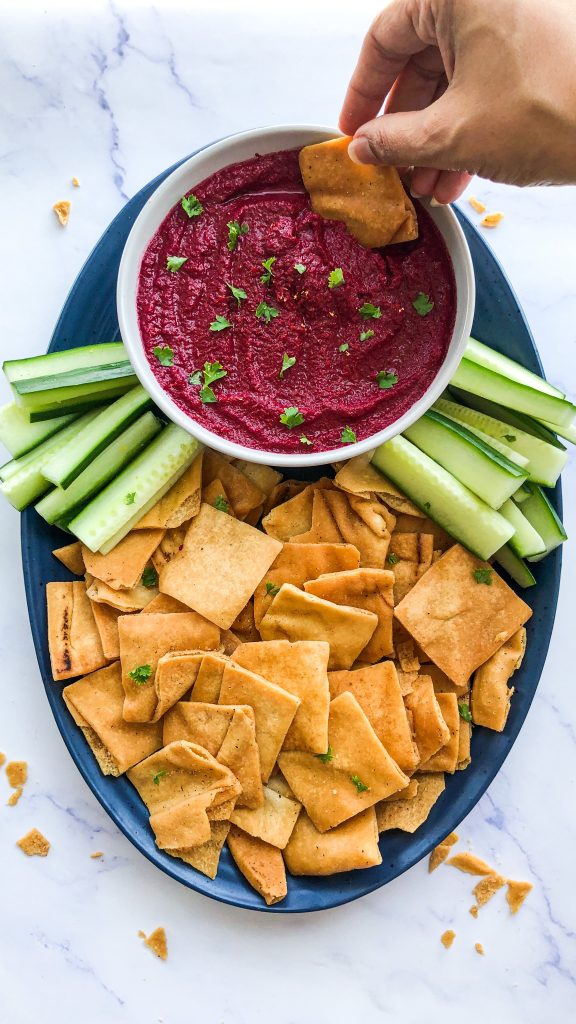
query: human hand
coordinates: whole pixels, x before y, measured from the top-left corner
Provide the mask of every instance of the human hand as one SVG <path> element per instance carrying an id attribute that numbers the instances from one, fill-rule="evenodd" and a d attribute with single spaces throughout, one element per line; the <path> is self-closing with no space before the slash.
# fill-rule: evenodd
<path id="1" fill-rule="evenodd" d="M 432 195 L 441 203 L 451 202 L 461 194 L 473 173 L 497 181 L 521 185 L 576 183 L 576 4 L 569 0 L 453 0 L 391 0 L 374 21 L 366 37 L 343 104 L 339 127 L 354 138 L 348 152 L 357 162 L 412 167 L 411 191 L 416 195 Z"/>

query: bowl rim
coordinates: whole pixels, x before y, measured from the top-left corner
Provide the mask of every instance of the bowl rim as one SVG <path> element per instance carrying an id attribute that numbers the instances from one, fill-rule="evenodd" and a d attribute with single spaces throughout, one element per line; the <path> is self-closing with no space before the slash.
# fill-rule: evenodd
<path id="1" fill-rule="evenodd" d="M 360 441 L 317 452 L 282 453 L 246 446 L 227 439 L 205 427 L 181 409 L 159 383 L 146 357 L 138 325 L 136 299 L 139 271 L 146 247 L 176 202 L 170 197 L 176 182 L 183 182 L 181 194 L 185 194 L 207 175 L 194 177 L 194 170 L 208 155 L 221 156 L 233 143 L 269 141 L 280 135 L 309 136 L 306 142 L 295 142 L 295 147 L 340 136 L 342 132 L 332 126 L 309 124 L 280 124 L 260 127 L 228 135 L 199 149 L 179 163 L 148 199 L 133 224 L 122 251 L 117 277 L 116 302 L 121 336 L 136 375 L 144 388 L 167 417 L 206 446 L 232 458 L 284 468 L 295 467 L 301 468 L 319 466 L 349 459 L 371 451 L 400 433 L 424 414 L 444 391 L 460 362 L 471 331 L 475 302 L 475 280 L 471 254 L 463 231 L 451 206 L 432 205 L 429 200 L 418 200 L 428 209 L 447 246 L 456 276 L 461 270 L 461 286 L 456 285 L 456 312 L 455 325 L 446 356 L 429 388 L 397 420 Z M 452 247 L 445 236 L 449 230 L 459 263 L 457 268 Z M 460 328 L 456 329 L 460 311 L 462 311 Z M 143 232 L 147 235 L 144 245 L 140 237 Z M 280 144 L 277 149 L 288 148 Z M 230 164 L 237 162 L 232 156 Z"/>

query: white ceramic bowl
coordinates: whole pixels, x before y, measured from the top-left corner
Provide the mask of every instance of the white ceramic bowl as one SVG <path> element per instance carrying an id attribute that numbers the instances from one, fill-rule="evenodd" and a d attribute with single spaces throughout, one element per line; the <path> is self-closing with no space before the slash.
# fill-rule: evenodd
<path id="1" fill-rule="evenodd" d="M 456 317 L 452 336 L 445 360 L 432 384 L 404 415 L 380 431 L 356 443 L 317 453 L 283 454 L 247 447 L 230 441 L 208 430 L 180 409 L 161 386 L 151 370 L 143 348 L 138 324 L 136 300 L 141 260 L 149 242 L 168 213 L 181 197 L 201 181 L 226 166 L 262 154 L 294 148 L 329 139 L 341 134 L 337 129 L 323 126 L 284 125 L 256 129 L 237 134 L 210 145 L 188 159 L 169 175 L 144 205 L 127 239 L 120 264 L 117 285 L 117 307 L 121 335 L 136 374 L 157 405 L 168 417 L 206 445 L 232 457 L 254 462 L 289 467 L 315 466 L 350 458 L 370 450 L 404 430 L 424 413 L 446 388 L 460 361 L 471 330 L 474 309 L 475 291 L 473 267 L 466 239 L 454 213 L 449 207 L 427 205 L 428 212 L 441 232 L 451 257 L 456 281 Z"/>

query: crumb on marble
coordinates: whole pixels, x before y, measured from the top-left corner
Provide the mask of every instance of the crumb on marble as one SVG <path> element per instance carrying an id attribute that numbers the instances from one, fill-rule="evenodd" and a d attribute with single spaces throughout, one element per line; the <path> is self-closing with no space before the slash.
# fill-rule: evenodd
<path id="1" fill-rule="evenodd" d="M 506 899 L 509 907 L 512 914 L 516 914 L 522 905 L 533 886 L 530 882 L 516 881 L 508 879 L 508 886 L 506 895 Z"/>
<path id="2" fill-rule="evenodd" d="M 27 856 L 47 856 L 50 849 L 50 843 L 37 828 L 33 828 L 15 844 L 20 847 Z"/>
<path id="3" fill-rule="evenodd" d="M 484 956 L 485 954 L 484 948 L 482 944 L 482 943 L 477 942 L 474 947 L 476 952 L 480 955 Z"/>
<path id="4" fill-rule="evenodd" d="M 480 201 L 473 196 L 468 196 L 468 202 L 475 211 L 480 214 L 485 213 L 487 208 L 485 204 Z"/>
<path id="5" fill-rule="evenodd" d="M 428 869 L 431 874 L 440 864 L 444 862 L 449 855 L 451 847 L 458 841 L 458 834 L 454 832 L 449 835 L 434 849 L 430 855 Z"/>
<path id="6" fill-rule="evenodd" d="M 469 908 L 469 913 L 475 918 L 477 918 L 479 909 L 477 904 L 475 904 Z"/>
<path id="7" fill-rule="evenodd" d="M 7 806 L 15 806 L 18 802 L 23 792 L 23 788 L 24 787 L 20 786 L 11 794 L 7 801 Z"/>
<path id="8" fill-rule="evenodd" d="M 66 226 L 69 218 L 71 205 L 70 201 L 66 200 L 60 200 L 52 206 L 62 228 Z"/>
<path id="9" fill-rule="evenodd" d="M 480 222 L 480 226 L 487 228 L 493 228 L 497 227 L 499 223 L 503 220 L 504 216 L 503 212 L 494 212 L 496 213 L 487 214 Z"/>
<path id="10" fill-rule="evenodd" d="M 28 766 L 26 761 L 11 761 L 6 766 L 6 774 L 9 783 L 12 788 L 16 789 L 23 786 L 26 783 L 28 775 Z"/>
<path id="11" fill-rule="evenodd" d="M 168 955 L 167 942 L 165 930 L 163 927 L 157 927 L 147 938 L 143 932 L 139 931 L 139 936 L 144 938 L 144 944 L 149 947 L 156 956 L 162 960 L 166 960 Z"/>
<path id="12" fill-rule="evenodd" d="M 497 873 L 484 861 L 471 852 L 461 852 L 450 858 L 447 863 L 463 872 L 475 875 L 493 875 Z"/>
<path id="13" fill-rule="evenodd" d="M 486 904 L 505 883 L 506 880 L 495 871 L 493 874 L 487 875 L 482 878 L 473 889 L 473 894 L 477 902 L 478 906 L 482 906 Z"/>
<path id="14" fill-rule="evenodd" d="M 91 859 L 99 859 L 103 857 L 103 851 L 96 851 L 90 854 Z"/>
<path id="15" fill-rule="evenodd" d="M 72 185 L 77 188 L 81 187 L 80 186 L 80 183 L 79 179 L 75 176 L 73 176 L 71 180 Z"/>
<path id="16" fill-rule="evenodd" d="M 454 941 L 456 933 L 451 929 L 447 929 L 442 935 L 440 939 L 441 942 L 446 949 L 450 948 Z"/>
<path id="17" fill-rule="evenodd" d="M 6 754 L 2 752 L 0 752 L 0 767 L 5 763 L 6 759 Z"/>

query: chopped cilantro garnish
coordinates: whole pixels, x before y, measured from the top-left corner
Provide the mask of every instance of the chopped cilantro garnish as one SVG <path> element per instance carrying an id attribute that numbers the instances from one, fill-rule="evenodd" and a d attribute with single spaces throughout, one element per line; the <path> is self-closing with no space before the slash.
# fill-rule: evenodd
<path id="1" fill-rule="evenodd" d="M 359 309 L 358 311 L 360 315 L 363 319 L 371 319 L 369 318 L 377 319 L 381 318 L 381 310 L 379 306 L 376 306 L 369 302 L 365 302 Z"/>
<path id="2" fill-rule="evenodd" d="M 270 282 L 273 276 L 273 272 L 272 268 L 274 263 L 276 262 L 276 256 L 272 256 L 264 260 L 263 260 L 261 264 L 264 269 L 264 273 L 262 274 L 260 279 L 262 283 L 266 284 Z"/>
<path id="3" fill-rule="evenodd" d="M 148 664 L 147 664 L 136 667 L 128 673 L 129 676 L 134 682 L 138 686 L 145 684 L 149 679 L 152 673 L 152 667 Z"/>
<path id="4" fill-rule="evenodd" d="M 181 205 L 183 209 L 188 216 L 190 218 L 198 216 L 202 213 L 204 209 L 202 204 L 194 194 L 190 194 L 183 197 L 181 201 Z"/>
<path id="5" fill-rule="evenodd" d="M 156 570 L 152 566 L 147 566 L 144 570 L 141 578 L 141 582 L 145 587 L 150 588 L 155 587 L 158 582 L 158 574 Z"/>
<path id="6" fill-rule="evenodd" d="M 348 353 L 349 347 L 349 343 L 345 342 L 347 343 L 342 343 L 339 347 L 338 351 L 341 353 Z"/>
<path id="7" fill-rule="evenodd" d="M 341 268 L 336 268 L 329 272 L 328 279 L 328 288 L 333 289 L 339 287 L 345 283 L 344 276 L 343 272 Z"/>
<path id="8" fill-rule="evenodd" d="M 218 361 L 213 363 L 205 362 L 203 371 L 196 371 L 188 377 L 188 382 L 196 387 L 202 385 L 199 394 L 201 402 L 205 404 L 217 402 L 216 396 L 210 385 L 227 375 L 227 369 L 226 371 Z"/>
<path id="9" fill-rule="evenodd" d="M 423 505 L 423 507 L 427 510 L 428 510 L 432 507 L 431 506 L 430 502 L 425 502 Z"/>
<path id="10" fill-rule="evenodd" d="M 290 356 L 285 352 L 283 356 L 282 366 L 278 376 L 282 379 L 287 370 L 293 366 L 296 362 L 296 356 Z"/>
<path id="11" fill-rule="evenodd" d="M 515 442 L 517 439 L 515 435 L 507 434 L 503 435 L 503 436 L 505 440 L 511 443 Z"/>
<path id="12" fill-rule="evenodd" d="M 350 777 L 351 781 L 356 788 L 359 794 L 368 791 L 369 787 L 363 783 L 359 776 L 355 774 Z"/>
<path id="13" fill-rule="evenodd" d="M 399 556 L 394 552 L 392 552 L 387 556 L 387 560 L 389 564 L 393 565 L 397 564 L 400 560 Z"/>
<path id="14" fill-rule="evenodd" d="M 126 505 L 130 505 L 134 504 L 136 495 L 136 492 L 131 492 L 126 495 L 125 499 L 125 503 Z"/>
<path id="15" fill-rule="evenodd" d="M 481 568 L 473 571 L 474 580 L 479 584 L 492 585 L 492 581 L 493 569 L 485 569 Z"/>
<path id="16" fill-rule="evenodd" d="M 168 256 L 166 264 L 166 269 L 174 273 L 178 271 L 187 261 L 188 257 L 176 256 Z"/>
<path id="17" fill-rule="evenodd" d="M 153 349 L 153 353 L 162 366 L 172 366 L 173 364 L 174 353 L 172 348 L 166 344 L 161 346 L 155 346 Z"/>
<path id="18" fill-rule="evenodd" d="M 258 319 L 264 319 L 267 324 L 271 320 L 279 316 L 279 311 L 265 302 L 260 302 L 255 311 L 255 314 Z"/>
<path id="19" fill-rule="evenodd" d="M 374 331 L 370 329 L 367 330 L 360 333 L 360 341 L 363 342 L 370 339 L 375 336 L 374 335 Z"/>
<path id="20" fill-rule="evenodd" d="M 213 332 L 219 332 L 228 328 L 232 326 L 231 322 L 225 317 L 221 315 L 217 315 L 214 321 L 209 325 L 209 330 Z"/>
<path id="21" fill-rule="evenodd" d="M 226 500 L 223 495 L 219 494 L 215 497 L 214 506 L 217 510 L 227 513 L 229 510 L 229 506 Z"/>
<path id="22" fill-rule="evenodd" d="M 228 237 L 227 248 L 231 251 L 235 250 L 240 236 L 248 233 L 249 229 L 248 224 L 244 223 L 241 224 L 237 221 L 232 221 L 227 223 L 228 231 Z"/>
<path id="23" fill-rule="evenodd" d="M 305 418 L 304 417 L 297 407 L 286 407 L 280 417 L 280 422 L 284 425 L 291 429 L 302 424 Z"/>
<path id="24" fill-rule="evenodd" d="M 306 266 L 301 263 L 297 263 L 294 265 L 294 269 L 301 275 L 306 272 Z"/>
<path id="25" fill-rule="evenodd" d="M 316 758 L 320 760 L 323 764 L 327 764 L 331 762 L 334 757 L 334 753 L 331 745 L 329 745 L 326 752 L 322 754 L 315 754 Z"/>
<path id="26" fill-rule="evenodd" d="M 348 444 L 355 443 L 357 440 L 356 432 L 346 425 L 341 432 L 340 442 L 344 444 Z"/>
<path id="27" fill-rule="evenodd" d="M 376 381 L 378 382 L 380 389 L 391 389 L 398 381 L 398 376 L 393 370 L 379 371 L 376 376 Z"/>
<path id="28" fill-rule="evenodd" d="M 188 383 L 195 386 L 200 386 L 202 382 L 202 371 L 198 370 L 189 375 L 188 379 Z"/>
<path id="29" fill-rule="evenodd" d="M 268 581 L 265 586 L 267 595 L 271 595 L 272 597 L 276 596 L 279 592 L 280 588 L 279 586 L 272 582 Z"/>
<path id="30" fill-rule="evenodd" d="M 232 283 L 227 283 L 227 287 L 231 292 L 233 297 L 236 299 L 238 308 L 240 307 L 242 300 L 247 300 L 247 295 L 244 289 L 236 287 Z"/>
<path id="31" fill-rule="evenodd" d="M 469 723 L 472 723 L 472 717 L 470 709 L 467 703 L 463 702 L 464 703 L 458 703 L 458 708 L 460 716 L 463 720 Z"/>
<path id="32" fill-rule="evenodd" d="M 302 434 L 299 438 L 300 443 L 306 446 L 311 446 L 313 443 L 306 435 Z"/>
<path id="33" fill-rule="evenodd" d="M 426 293 L 419 292 L 412 304 L 417 313 L 422 317 L 427 315 L 434 307 L 434 303 Z"/>
<path id="34" fill-rule="evenodd" d="M 162 769 L 157 772 L 153 775 L 153 784 L 159 785 L 161 779 L 169 774 L 166 769 Z"/>

